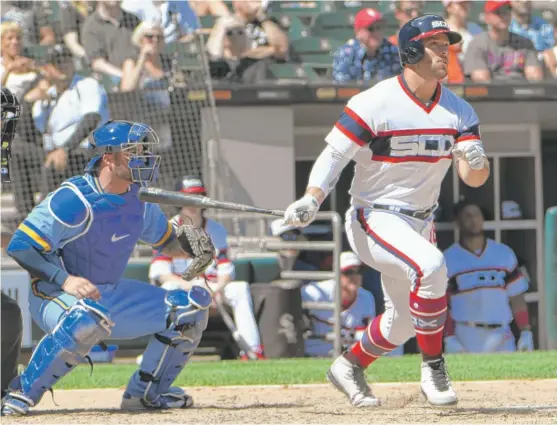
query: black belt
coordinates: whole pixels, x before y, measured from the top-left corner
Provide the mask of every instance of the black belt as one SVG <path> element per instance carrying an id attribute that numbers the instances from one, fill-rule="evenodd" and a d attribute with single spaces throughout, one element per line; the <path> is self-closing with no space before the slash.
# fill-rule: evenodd
<path id="1" fill-rule="evenodd" d="M 502 327 L 506 325 L 500 324 L 494 324 L 480 323 L 472 322 L 460 321 L 456 321 L 456 323 L 461 324 L 466 326 L 492 330 L 493 329 L 497 329 Z"/>
<path id="2" fill-rule="evenodd" d="M 372 204 L 372 208 L 381 210 L 385 210 L 395 212 L 415 218 L 423 220 L 427 219 L 434 212 L 437 207 L 437 205 L 431 207 L 424 210 L 414 210 L 403 208 L 396 206 L 381 204 L 376 204 Z"/>

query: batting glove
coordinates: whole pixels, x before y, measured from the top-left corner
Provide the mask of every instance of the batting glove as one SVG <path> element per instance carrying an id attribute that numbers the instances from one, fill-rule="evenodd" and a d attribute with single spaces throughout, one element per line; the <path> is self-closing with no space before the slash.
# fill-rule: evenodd
<path id="1" fill-rule="evenodd" d="M 452 335 L 453 336 L 449 336 L 444 339 L 445 345 L 445 352 L 448 353 L 463 353 L 466 351 L 456 336 Z"/>
<path id="2" fill-rule="evenodd" d="M 481 144 L 477 142 L 465 143 L 467 142 L 460 142 L 453 150 L 453 154 L 456 159 L 464 159 L 469 165 L 471 169 L 475 170 L 479 170 L 484 168 L 487 158 L 484 150 Z"/>
<path id="3" fill-rule="evenodd" d="M 525 330 L 521 332 L 520 337 L 517 344 L 517 350 L 520 351 L 533 351 L 534 349 L 533 335 L 531 331 L 527 330 Z"/>
<path id="4" fill-rule="evenodd" d="M 319 203 L 316 198 L 309 194 L 306 195 L 293 203 L 286 209 L 284 217 L 285 224 L 293 225 L 299 227 L 305 227 L 311 223 L 315 218 L 315 216 L 319 209 Z"/>

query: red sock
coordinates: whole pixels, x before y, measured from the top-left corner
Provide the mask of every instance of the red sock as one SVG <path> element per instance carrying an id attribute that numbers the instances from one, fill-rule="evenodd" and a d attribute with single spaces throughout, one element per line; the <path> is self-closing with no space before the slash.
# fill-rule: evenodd
<path id="1" fill-rule="evenodd" d="M 358 360 L 361 366 L 365 368 L 369 366 L 373 362 L 383 355 L 388 353 L 396 348 L 397 346 L 389 342 L 382 334 L 380 328 L 380 323 L 382 316 L 381 315 L 374 318 L 367 328 L 360 341 L 353 345 L 350 351 Z"/>
<path id="2" fill-rule="evenodd" d="M 423 298 L 412 292 L 410 295 L 410 312 L 414 325 L 418 345 L 424 355 L 434 357 L 441 355 L 442 353 L 443 330 L 447 312 L 447 301 L 446 296 L 434 299 L 429 299 Z"/>

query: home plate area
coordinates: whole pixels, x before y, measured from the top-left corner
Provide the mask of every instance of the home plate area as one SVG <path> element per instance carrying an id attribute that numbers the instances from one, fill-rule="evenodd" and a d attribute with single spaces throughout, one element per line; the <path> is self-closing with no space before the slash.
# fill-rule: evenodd
<path id="1" fill-rule="evenodd" d="M 189 388 L 188 392 L 194 397 L 195 405 L 192 409 L 125 413 L 118 410 L 123 389 L 79 390 L 59 390 L 54 394 L 57 407 L 47 393 L 39 406 L 25 418 L 4 417 L 1 423 L 80 424 L 141 424 L 145 423 L 248 424 L 336 424 L 439 423 L 553 424 L 557 423 L 557 380 L 528 380 L 522 381 L 460 382 L 453 383 L 460 399 L 459 406 L 445 409 L 435 409 L 428 406 L 419 393 L 419 384 L 373 384 L 374 393 L 384 401 L 380 408 L 357 409 L 350 406 L 347 399 L 329 385 L 217 387 Z"/>

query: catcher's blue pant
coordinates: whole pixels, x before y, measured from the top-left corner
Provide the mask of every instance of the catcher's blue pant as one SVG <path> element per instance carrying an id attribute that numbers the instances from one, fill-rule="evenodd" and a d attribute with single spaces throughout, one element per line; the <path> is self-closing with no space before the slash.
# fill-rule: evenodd
<path id="1" fill-rule="evenodd" d="M 117 339 L 129 339 L 162 332 L 166 329 L 167 307 L 165 303 L 165 297 L 167 292 L 163 289 L 143 282 L 129 279 L 121 279 L 117 284 L 103 285 L 97 285 L 102 298 L 98 302 L 110 312 L 111 318 L 114 323 L 110 337 Z M 44 332 L 49 332 L 57 325 L 63 313 L 77 302 L 77 298 L 62 291 L 58 285 L 42 281 L 34 281 L 31 286 L 30 303 L 30 308 L 33 319 Z"/>

